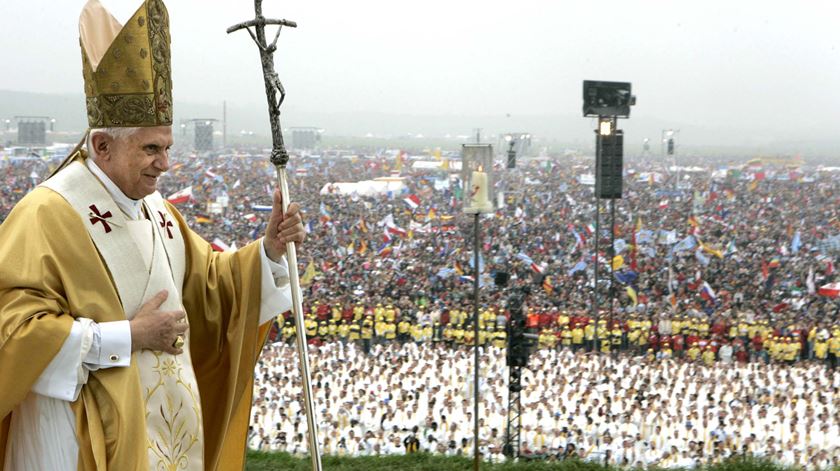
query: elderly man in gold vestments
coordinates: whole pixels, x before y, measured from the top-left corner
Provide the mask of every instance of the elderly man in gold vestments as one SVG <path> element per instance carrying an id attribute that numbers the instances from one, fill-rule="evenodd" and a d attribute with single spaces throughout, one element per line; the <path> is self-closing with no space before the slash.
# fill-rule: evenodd
<path id="1" fill-rule="evenodd" d="M 86 101 L 90 129 L 85 141 L 50 178 L 23 198 L 0 227 L 0 468 L 7 470 L 242 470 L 254 369 L 268 321 L 292 306 L 284 250 L 288 242 L 302 243 L 304 235 L 298 205 L 292 203 L 284 215 L 278 191 L 264 238 L 235 252 L 219 253 L 188 227 L 180 213 L 156 192 L 157 182 L 169 167 L 172 115 L 168 14 L 161 0 L 146 0 L 123 26 L 96 0 L 90 0 L 81 12 L 80 28 Z"/>

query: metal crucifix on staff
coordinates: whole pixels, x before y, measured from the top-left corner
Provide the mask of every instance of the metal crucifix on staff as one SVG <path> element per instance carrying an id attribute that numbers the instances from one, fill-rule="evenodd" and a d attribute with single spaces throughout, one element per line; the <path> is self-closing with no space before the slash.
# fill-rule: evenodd
<path id="1" fill-rule="evenodd" d="M 280 108 L 285 98 L 285 91 L 275 70 L 273 57 L 282 26 L 297 27 L 297 23 L 286 20 L 265 18 L 262 13 L 262 0 L 255 0 L 255 19 L 237 24 L 227 29 L 228 34 L 245 28 L 259 48 L 268 105 L 273 145 L 270 161 L 275 167 L 282 196 L 282 211 L 286 213 L 290 200 L 286 169 L 289 157 L 284 144 L 280 122 Z M 315 411 L 312 393 L 307 346 L 304 324 L 296 248 L 294 242 L 289 242 L 286 247 L 286 255 L 288 263 L 296 331 L 296 342 L 307 417 L 309 450 L 313 470 L 319 471 L 322 469 L 318 438 L 317 423 L 314 416 Z M 269 25 L 277 25 L 278 29 L 271 43 L 267 43 L 265 29 Z"/>

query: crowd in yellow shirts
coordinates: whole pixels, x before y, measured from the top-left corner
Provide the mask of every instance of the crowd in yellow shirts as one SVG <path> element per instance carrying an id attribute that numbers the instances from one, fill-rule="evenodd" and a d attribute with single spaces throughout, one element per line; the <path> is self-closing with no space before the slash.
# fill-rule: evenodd
<path id="1" fill-rule="evenodd" d="M 801 360 L 815 360 L 835 365 L 840 357 L 840 326 L 818 323 L 806 328 L 795 323 L 786 324 L 742 315 L 731 317 L 715 317 L 631 312 L 610 320 L 608 315 L 593 322 L 588 313 L 553 310 L 547 312 L 531 309 L 527 314 L 528 331 L 534 334 L 536 348 L 598 351 L 602 353 L 623 352 L 655 359 L 679 358 L 708 365 L 717 362 L 740 362 L 757 361 L 791 363 Z M 454 308 L 421 316 L 386 301 L 369 307 L 359 301 L 351 306 L 314 302 L 306 310 L 304 326 L 308 340 L 312 343 L 359 341 L 367 351 L 374 344 L 396 341 L 403 342 L 442 342 L 452 346 L 475 345 L 475 329 L 471 310 Z M 478 344 L 505 348 L 507 341 L 506 325 L 508 312 L 491 306 L 480 309 L 478 325 Z M 285 340 L 291 340 L 296 332 L 289 317 L 279 316 L 278 335 Z"/>

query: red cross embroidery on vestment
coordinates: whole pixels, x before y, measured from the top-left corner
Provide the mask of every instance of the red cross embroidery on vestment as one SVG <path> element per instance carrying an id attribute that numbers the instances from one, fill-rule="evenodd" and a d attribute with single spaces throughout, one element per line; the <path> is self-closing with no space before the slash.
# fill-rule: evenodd
<path id="1" fill-rule="evenodd" d="M 161 220 L 160 225 L 161 227 L 166 229 L 167 235 L 169 239 L 173 239 L 173 235 L 171 231 L 172 226 L 173 228 L 173 223 L 170 221 L 166 220 L 166 217 L 164 213 L 160 211 L 157 212 L 159 213 Z"/>
<path id="2" fill-rule="evenodd" d="M 90 219 L 90 224 L 94 225 L 99 222 L 101 222 L 105 230 L 105 234 L 111 232 L 110 224 L 105 220 L 113 216 L 110 211 L 106 211 L 103 215 L 98 209 L 95 205 L 90 205 L 89 208 L 92 211 Z"/>

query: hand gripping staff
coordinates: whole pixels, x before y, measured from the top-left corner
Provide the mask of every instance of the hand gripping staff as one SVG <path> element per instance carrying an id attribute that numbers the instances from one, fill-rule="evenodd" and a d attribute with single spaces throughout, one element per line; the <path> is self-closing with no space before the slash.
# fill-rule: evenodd
<path id="1" fill-rule="evenodd" d="M 297 27 L 296 23 L 291 21 L 265 18 L 262 13 L 262 0 L 255 0 L 256 19 L 234 25 L 227 29 L 228 34 L 243 29 L 247 30 L 259 49 L 267 98 L 273 145 L 270 161 L 275 167 L 282 195 L 282 211 L 287 212 L 290 199 L 286 168 L 289 156 L 285 148 L 279 119 L 280 115 L 279 109 L 285 98 L 285 91 L 275 70 L 273 56 L 282 26 Z M 322 470 L 312 392 L 301 296 L 296 249 L 294 243 L 288 242 L 286 248 L 286 253 L 289 271 L 296 331 L 296 340 L 300 371 L 303 388 L 309 437 L 309 449 L 313 470 L 318 471 Z M 266 41 L 265 26 L 278 25 L 277 33 L 270 44 Z"/>

